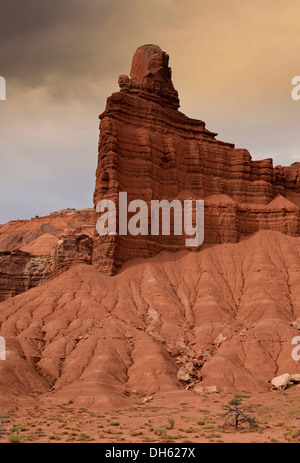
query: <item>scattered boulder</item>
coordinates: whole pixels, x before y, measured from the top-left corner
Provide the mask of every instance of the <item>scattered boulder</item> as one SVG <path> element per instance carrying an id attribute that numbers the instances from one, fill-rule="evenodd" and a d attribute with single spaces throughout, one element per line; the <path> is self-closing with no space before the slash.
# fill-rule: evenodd
<path id="1" fill-rule="evenodd" d="M 193 390 L 195 393 L 200 394 L 205 392 L 210 393 L 217 393 L 219 392 L 216 386 L 215 385 L 211 386 L 204 387 L 199 385 L 196 385 Z"/>
<path id="2" fill-rule="evenodd" d="M 190 374 L 194 369 L 194 364 L 192 362 L 188 362 L 185 366 L 185 367 Z"/>
<path id="3" fill-rule="evenodd" d="M 218 347 L 227 340 L 227 337 L 223 336 L 223 335 L 221 332 L 216 338 L 214 341 L 214 344 Z"/>
<path id="4" fill-rule="evenodd" d="M 197 386 L 192 390 L 196 393 L 199 394 L 205 392 L 205 391 L 204 387 L 197 385 L 199 386 Z"/>
<path id="5" fill-rule="evenodd" d="M 180 365 L 177 375 L 177 379 L 183 382 L 188 383 L 188 387 L 186 389 L 192 388 L 195 384 L 202 380 L 201 369 L 206 360 L 210 357 L 210 354 L 200 351 L 196 353 L 191 349 L 187 350 L 186 346 L 184 346 L 182 354 L 177 356 L 176 363 Z"/>
<path id="6" fill-rule="evenodd" d="M 271 381 L 272 387 L 275 389 L 279 389 L 281 390 L 286 388 L 287 387 L 291 377 L 291 375 L 287 373 L 273 378 Z"/>
<path id="7" fill-rule="evenodd" d="M 300 383 L 300 374 L 294 374 L 290 376 L 290 382 L 298 384 Z"/>
<path id="8" fill-rule="evenodd" d="M 212 393 L 217 393 L 219 392 L 216 386 L 214 385 L 212 386 L 205 387 L 205 392 Z"/>
<path id="9" fill-rule="evenodd" d="M 151 396 L 147 397 L 144 397 L 143 400 L 144 405 L 145 404 L 153 400 L 153 397 Z"/>
<path id="10" fill-rule="evenodd" d="M 186 367 L 182 366 L 179 370 L 177 374 L 177 379 L 180 381 L 189 381 L 190 379 L 190 377 L 188 369 Z"/>

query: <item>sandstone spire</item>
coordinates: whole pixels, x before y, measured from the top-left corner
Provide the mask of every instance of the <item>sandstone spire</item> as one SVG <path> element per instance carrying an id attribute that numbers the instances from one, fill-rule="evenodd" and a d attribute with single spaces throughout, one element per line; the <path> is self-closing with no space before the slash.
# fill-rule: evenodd
<path id="1" fill-rule="evenodd" d="M 205 231 L 204 244 L 214 244 L 226 242 L 237 242 L 244 236 L 262 229 L 271 229 L 296 236 L 300 234 L 300 221 L 299 196 L 300 188 L 299 165 L 273 167 L 273 162 L 270 158 L 255 162 L 246 149 L 236 149 L 234 144 L 222 142 L 216 139 L 217 134 L 207 130 L 204 121 L 189 118 L 178 110 L 179 105 L 178 94 L 172 83 L 168 55 L 156 45 L 144 45 L 138 48 L 133 58 L 130 76 L 120 75 L 119 80 L 120 90 L 108 98 L 105 111 L 101 114 L 99 151 L 94 198 L 95 209 L 100 200 L 111 199 L 118 206 L 119 192 L 127 192 L 128 202 L 139 198 L 148 204 L 153 200 L 166 200 L 196 198 L 205 200 Z M 174 251 L 184 249 L 184 236 L 100 236 L 95 232 L 93 263 L 97 269 L 113 275 L 121 265 L 132 258 L 153 256 L 163 250 Z M 95 220 L 100 217 L 95 210 Z"/>
<path id="2" fill-rule="evenodd" d="M 130 73 L 130 78 L 126 75 L 121 75 L 119 78 L 119 85 L 122 91 L 133 91 L 137 93 L 141 96 L 144 92 L 149 99 L 158 100 L 176 109 L 179 107 L 178 93 L 174 87 L 171 78 L 171 69 L 168 65 L 169 61 L 169 57 L 159 46 L 150 44 L 151 45 L 144 45 L 138 48 L 133 57 L 132 65 Z"/>

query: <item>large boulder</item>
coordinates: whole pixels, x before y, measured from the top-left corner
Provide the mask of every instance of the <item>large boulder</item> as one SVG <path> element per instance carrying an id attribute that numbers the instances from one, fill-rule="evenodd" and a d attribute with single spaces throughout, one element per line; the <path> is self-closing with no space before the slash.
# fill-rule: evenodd
<path id="1" fill-rule="evenodd" d="M 278 389 L 285 389 L 290 381 L 291 375 L 287 373 L 273 378 L 271 381 L 273 388 Z"/>

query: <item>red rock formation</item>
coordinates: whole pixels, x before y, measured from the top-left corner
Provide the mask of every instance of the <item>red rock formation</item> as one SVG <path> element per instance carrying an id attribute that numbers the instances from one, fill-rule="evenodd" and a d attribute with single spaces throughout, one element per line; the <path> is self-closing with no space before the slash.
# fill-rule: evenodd
<path id="1" fill-rule="evenodd" d="M 93 228 L 93 211 L 87 209 L 80 211 L 64 210 L 45 217 L 33 219 L 29 221 L 16 221 L 0 226 L 0 250 L 0 301 L 19 294 L 31 288 L 42 284 L 68 269 L 73 265 L 81 263 L 91 264 L 92 260 L 93 240 L 91 236 Z M 88 233 L 83 235 L 82 231 Z"/>
<path id="2" fill-rule="evenodd" d="M 33 287 L 46 282 L 51 277 L 53 270 L 53 260 L 51 255 L 44 255 L 38 256 L 25 252 L 16 250 L 16 251 L 0 252 L 0 302 L 6 299 L 17 295 Z"/>
<path id="3" fill-rule="evenodd" d="M 52 254 L 43 255 L 33 254 L 19 250 L 13 251 L 0 252 L 0 302 L 8 298 L 19 294 L 31 288 L 42 284 L 46 282 L 69 269 L 72 266 L 81 263 L 92 264 L 93 239 L 85 235 L 64 235 L 58 241 Z"/>
<path id="4" fill-rule="evenodd" d="M 54 258 L 54 274 L 55 276 L 69 269 L 72 265 L 76 265 L 80 263 L 85 263 L 91 265 L 92 261 L 93 243 L 93 239 L 85 235 L 63 235 L 58 241 L 55 249 Z"/>
<path id="5" fill-rule="evenodd" d="M 213 244 L 225 242 L 238 242 L 242 236 L 264 229 L 281 231 L 295 236 L 299 235 L 299 164 L 288 167 L 277 166 L 274 170 L 272 158 L 254 162 L 246 149 L 236 149 L 234 145 L 216 140 L 216 134 L 207 130 L 203 121 L 191 119 L 179 111 L 178 95 L 171 82 L 171 71 L 168 65 L 168 56 L 158 46 L 146 45 L 139 48 L 134 56 L 130 76 L 121 75 L 119 81 L 120 91 L 108 98 L 105 112 L 101 114 L 99 152 L 94 199 L 95 208 L 101 199 L 112 199 L 118 206 L 118 192 L 128 192 L 128 200 L 141 199 L 146 201 L 179 198 L 185 191 L 188 196 L 205 200 L 205 244 Z M 185 237 L 145 236 L 100 236 L 96 233 L 94 246 L 93 263 L 101 271 L 112 274 L 125 262 L 131 258 L 152 256 L 164 249 L 172 251 L 185 248 Z M 96 212 L 96 221 L 100 215 Z M 284 199 L 287 195 L 290 201 Z"/>
<path id="6" fill-rule="evenodd" d="M 77 235 L 84 234 L 92 237 L 94 233 L 94 214 L 92 209 L 86 209 L 78 210 L 66 209 L 57 212 L 53 212 L 48 216 L 31 218 L 31 220 L 19 220 L 11 221 L 0 226 L 0 251 L 11 251 L 19 249 L 26 251 L 35 253 L 38 244 L 38 250 L 39 254 L 48 254 L 53 248 L 53 238 L 51 241 L 51 236 L 57 237 L 55 244 L 58 238 L 66 234 L 72 234 Z M 38 243 L 34 241 L 41 237 L 44 239 L 39 239 Z"/>
<path id="7" fill-rule="evenodd" d="M 291 339 L 299 334 L 300 319 L 299 280 L 300 253 L 299 222 L 299 164 L 273 167 L 272 160 L 254 161 L 246 150 L 235 149 L 234 145 L 218 141 L 202 121 L 191 120 L 178 111 L 178 95 L 172 84 L 167 55 L 157 47 L 147 46 L 139 49 L 134 59 L 130 77 L 120 77 L 121 91 L 111 96 L 101 118 L 98 168 L 94 201 L 106 198 L 116 200 L 120 191 L 128 191 L 128 200 L 205 198 L 205 243 L 218 245 L 201 247 L 198 253 L 187 252 L 181 237 L 121 236 L 94 239 L 94 268 L 91 264 L 95 211 L 64 211 L 28 221 L 18 221 L 0 226 L 0 299 L 10 297 L 0 304 L 0 335 L 6 339 L 7 359 L 0 363 L 0 394 L 13 399 L 38 392 L 45 398 L 51 389 L 55 401 L 70 399 L 114 407 L 127 403 L 123 391 L 135 389 L 139 397 L 161 391 L 168 392 L 188 386 L 192 388 L 215 386 L 220 390 L 254 391 L 270 389 L 268 381 L 275 376 L 300 372 L 300 363 L 293 360 Z M 121 264 L 132 258 L 118 275 L 111 277 L 98 271 L 114 273 Z M 155 256 L 162 249 L 179 251 L 175 255 L 165 251 Z"/>

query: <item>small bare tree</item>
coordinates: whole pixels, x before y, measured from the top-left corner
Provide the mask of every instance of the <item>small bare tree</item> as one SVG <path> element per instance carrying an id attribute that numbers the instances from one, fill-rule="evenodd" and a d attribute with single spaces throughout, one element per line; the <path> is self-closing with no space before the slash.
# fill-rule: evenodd
<path id="1" fill-rule="evenodd" d="M 249 408 L 239 408 L 241 401 L 237 399 L 233 399 L 233 400 L 229 402 L 229 405 L 224 405 L 223 408 L 227 412 L 223 416 L 225 419 L 224 426 L 231 426 L 238 430 L 239 425 L 244 423 L 249 425 L 250 427 L 259 426 L 255 417 L 253 418 L 245 414 L 245 412 L 249 411 Z"/>

